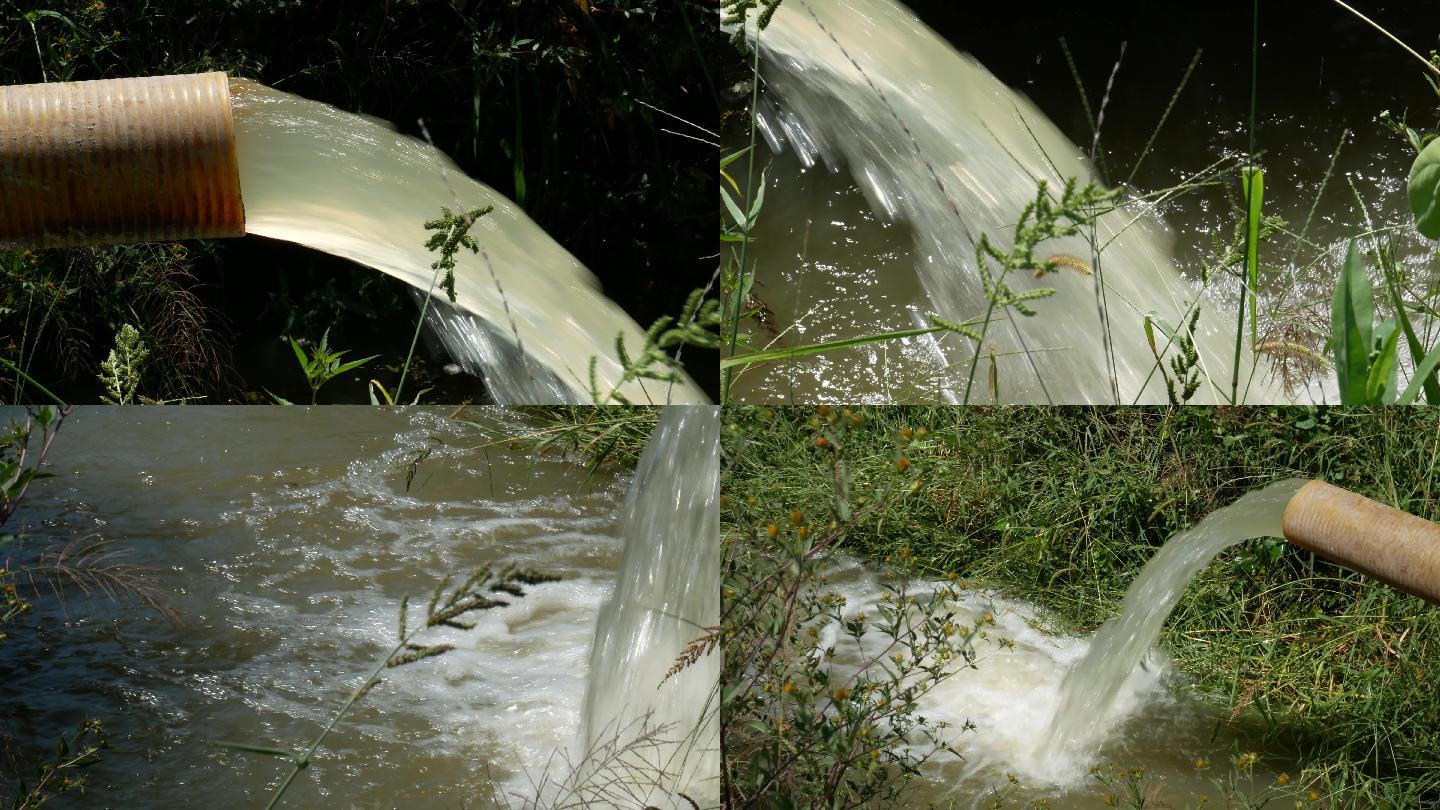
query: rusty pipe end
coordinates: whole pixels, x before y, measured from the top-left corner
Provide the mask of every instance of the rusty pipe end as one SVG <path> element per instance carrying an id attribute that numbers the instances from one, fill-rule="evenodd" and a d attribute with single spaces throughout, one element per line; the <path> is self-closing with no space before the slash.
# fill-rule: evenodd
<path id="1" fill-rule="evenodd" d="M 1309 481 L 1288 502 L 1283 515 L 1283 533 L 1287 541 L 1429 602 L 1440 605 L 1440 525 L 1431 522 L 1321 481 Z"/>
<path id="2" fill-rule="evenodd" d="M 45 248 L 239 236 L 245 232 L 229 81 L 223 72 L 197 74 L 0 87 L 0 247 Z"/>

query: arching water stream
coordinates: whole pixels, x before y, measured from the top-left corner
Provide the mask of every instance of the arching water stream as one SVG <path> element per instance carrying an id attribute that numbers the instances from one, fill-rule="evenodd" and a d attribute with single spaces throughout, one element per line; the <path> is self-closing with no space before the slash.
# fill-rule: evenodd
<path id="1" fill-rule="evenodd" d="M 1087 807 L 1110 791 L 1090 775 L 1091 766 L 1145 767 L 1150 785 L 1162 785 L 1167 795 L 1191 798 L 1215 789 L 1193 764 L 1197 760 L 1223 761 L 1241 738 L 1215 721 L 1214 708 L 1174 689 L 1183 678 L 1157 648 L 1163 625 L 1193 577 L 1225 549 L 1254 537 L 1280 536 L 1283 509 L 1304 481 L 1286 480 L 1249 493 L 1166 542 L 1134 580 L 1116 617 L 1087 639 L 1058 633 L 1042 609 L 981 590 L 966 591 L 955 606 L 959 622 L 983 629 L 975 643 L 976 667 L 958 669 L 920 700 L 921 715 L 950 724 L 947 740 L 964 756 L 959 762 L 941 757 L 931 762 L 917 796 L 934 801 L 956 799 L 979 806 L 1012 783 L 1029 797 L 1053 799 L 1052 807 Z M 851 563 L 831 572 L 846 600 L 846 616 L 877 612 L 882 606 L 882 592 L 873 573 Z M 826 629 L 821 648 L 836 645 L 836 667 L 844 672 L 886 649 L 883 634 L 867 635 L 858 650 L 832 625 Z M 1274 778 L 1262 768 L 1259 779 Z"/>
<path id="2" fill-rule="evenodd" d="M 490 344 L 503 344 L 507 360 L 493 362 L 456 328 L 438 332 L 459 362 L 485 377 L 502 404 L 551 404 L 589 401 L 589 366 L 594 357 L 602 395 L 620 384 L 621 367 L 613 351 L 619 334 L 634 351 L 643 345 L 643 332 L 619 307 L 602 294 L 592 274 L 504 196 L 465 175 L 439 151 L 376 121 L 244 80 L 232 80 L 238 155 L 248 232 L 303 244 L 368 266 L 404 281 L 421 292 L 430 290 L 437 256 L 423 246 L 433 233 L 422 226 L 448 210 L 494 207 L 469 230 L 482 249 L 478 256 L 463 249 L 456 255 L 456 314 L 440 317 L 452 320 L 473 314 Z M 653 381 L 627 383 L 619 389 L 630 401 L 647 404 L 706 402 L 704 394 L 688 381 L 674 386 Z M 556 397 L 555 382 L 564 386 L 564 397 Z"/>
<path id="3" fill-rule="evenodd" d="M 1091 640 L 1089 651 L 1066 675 L 1061 688 L 1059 707 L 1041 747 L 1040 758 L 1056 776 L 1081 774 L 1115 723 L 1116 705 L 1126 682 L 1133 677 L 1144 657 L 1159 640 L 1163 624 L 1184 593 L 1190 581 L 1222 551 L 1253 537 L 1283 537 L 1282 523 L 1285 507 L 1305 481 L 1291 478 L 1244 495 L 1234 503 L 1214 511 L 1194 527 L 1167 541 L 1132 582 L 1122 603 L 1120 615 L 1103 626 Z"/>

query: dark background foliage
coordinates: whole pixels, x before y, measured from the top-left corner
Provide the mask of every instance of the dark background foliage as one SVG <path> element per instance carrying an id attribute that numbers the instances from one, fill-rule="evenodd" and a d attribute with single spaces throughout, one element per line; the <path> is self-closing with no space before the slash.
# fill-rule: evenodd
<path id="1" fill-rule="evenodd" d="M 422 117 L 436 143 L 468 173 L 518 201 L 539 224 L 599 276 L 607 293 L 643 325 L 680 309 L 687 292 L 708 282 L 713 269 L 713 150 L 661 129 L 687 129 L 642 106 L 641 100 L 708 127 L 716 116 L 718 99 L 706 59 L 722 43 L 705 0 L 317 0 L 143 0 L 105 3 L 92 0 L 0 1 L 0 82 L 11 84 L 220 70 L 390 122 L 418 137 Z M 126 320 L 148 335 L 168 334 L 144 387 L 153 396 L 237 399 L 264 387 L 297 397 L 305 389 L 282 334 L 315 339 L 331 327 L 331 344 L 382 357 L 366 377 L 386 366 L 392 383 L 408 346 L 416 314 L 404 286 L 348 262 L 271 240 L 249 238 L 155 250 L 124 248 L 0 256 L 0 349 L 62 395 L 84 402 L 99 396 L 93 374 Z M 189 329 L 164 331 L 174 287 L 195 307 Z M 321 397 L 340 401 L 363 401 L 363 380 L 335 381 Z M 693 375 L 704 386 L 714 379 L 714 353 L 687 351 Z M 433 397 L 474 393 L 463 384 Z"/>

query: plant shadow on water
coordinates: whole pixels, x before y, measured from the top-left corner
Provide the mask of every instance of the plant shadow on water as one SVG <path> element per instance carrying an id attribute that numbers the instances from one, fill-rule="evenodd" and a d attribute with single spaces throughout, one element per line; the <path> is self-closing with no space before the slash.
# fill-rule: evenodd
<path id="1" fill-rule="evenodd" d="M 128 549 L 127 562 L 143 567 L 179 618 L 174 622 L 132 605 L 87 599 L 45 602 L 7 641 L 0 686 L 9 734 L 28 745 L 74 728 L 83 716 L 102 720 L 113 747 L 88 773 L 88 797 L 120 806 L 180 807 L 197 797 L 227 797 L 228 806 L 263 806 L 282 774 L 281 761 L 211 746 L 220 739 L 302 749 L 394 642 L 399 600 L 409 595 L 413 624 L 437 582 L 487 564 L 514 563 L 561 578 L 527 587 L 524 597 L 472 616 L 475 630 L 439 628 L 423 640 L 456 648 L 421 665 L 392 671 L 346 716 L 286 797 L 297 806 L 393 807 L 400 803 L 484 805 L 492 784 L 514 804 L 556 763 L 555 751 L 577 745 L 595 617 L 614 583 L 622 551 L 616 519 L 627 477 L 531 456 L 500 442 L 474 452 L 478 433 L 427 409 L 395 413 L 370 408 L 81 409 L 66 424 L 49 464 L 58 477 L 37 484 L 18 519 L 32 535 L 98 534 Z M 471 410 L 485 444 L 532 429 L 522 414 Z M 407 491 L 407 465 L 425 454 Z"/>

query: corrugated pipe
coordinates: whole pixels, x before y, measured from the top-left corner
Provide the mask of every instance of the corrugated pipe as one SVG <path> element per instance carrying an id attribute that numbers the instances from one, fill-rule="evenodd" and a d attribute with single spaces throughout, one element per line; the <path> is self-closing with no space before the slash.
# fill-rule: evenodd
<path id="1" fill-rule="evenodd" d="M 225 73 L 214 73 L 0 87 L 0 247 L 42 248 L 240 236 L 245 233 L 229 84 Z"/>
<path id="2" fill-rule="evenodd" d="M 1324 482 L 1310 480 L 1287 504 L 1283 517 L 1283 535 L 1290 542 L 1403 591 L 1440 605 L 1440 525 L 1425 520 Z"/>

